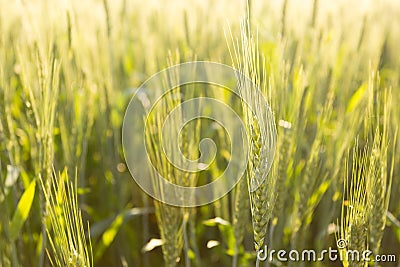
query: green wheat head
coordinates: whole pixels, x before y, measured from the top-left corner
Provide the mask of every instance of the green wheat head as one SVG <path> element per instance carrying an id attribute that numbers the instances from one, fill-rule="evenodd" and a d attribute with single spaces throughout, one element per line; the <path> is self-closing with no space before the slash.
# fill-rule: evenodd
<path id="1" fill-rule="evenodd" d="M 58 174 L 54 172 L 51 181 L 50 186 L 48 189 L 41 178 L 41 183 L 45 198 L 48 215 L 46 219 L 46 231 L 49 244 L 47 251 L 48 257 L 52 266 L 87 267 L 93 266 L 92 249 L 90 235 L 86 241 L 85 231 L 81 211 L 78 206 L 77 175 L 72 182 L 69 178 L 66 170 Z M 89 234 L 89 227 L 87 231 Z"/>
<path id="2" fill-rule="evenodd" d="M 244 120 L 246 127 L 250 146 L 247 170 L 245 175 L 248 185 L 252 218 L 255 250 L 259 250 L 265 243 L 267 225 L 271 217 L 276 198 L 276 176 L 273 169 L 269 172 L 269 164 L 272 159 L 269 150 L 273 145 L 273 135 L 274 119 L 270 117 L 268 111 L 269 107 L 264 106 L 254 91 L 253 86 L 265 92 L 266 84 L 265 59 L 260 55 L 258 45 L 258 37 L 251 34 L 249 21 L 245 19 L 241 24 L 241 39 L 234 41 L 232 37 L 233 49 L 231 56 L 234 67 L 238 69 L 242 75 L 250 79 L 252 85 L 245 81 L 239 81 L 239 89 L 242 97 L 251 101 L 251 103 L 243 103 L 243 108 Z"/>

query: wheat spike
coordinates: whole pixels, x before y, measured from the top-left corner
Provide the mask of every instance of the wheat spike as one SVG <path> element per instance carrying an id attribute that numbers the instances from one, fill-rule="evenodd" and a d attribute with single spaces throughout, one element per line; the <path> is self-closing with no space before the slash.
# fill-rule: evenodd
<path id="1" fill-rule="evenodd" d="M 197 182 L 197 174 L 180 170 L 173 165 L 168 159 L 165 154 L 164 149 L 171 151 L 171 140 L 178 138 L 175 134 L 174 129 L 178 129 L 183 123 L 183 111 L 178 108 L 182 100 L 182 93 L 180 88 L 176 88 L 164 95 L 161 108 L 150 113 L 147 119 L 148 131 L 145 136 L 148 149 L 149 156 L 155 169 L 152 173 L 153 184 L 154 190 L 161 199 L 176 199 L 180 196 L 173 190 L 164 190 L 163 186 L 156 177 L 160 175 L 165 179 L 172 183 L 183 186 L 195 186 Z M 185 250 L 189 246 L 188 241 L 183 238 L 188 236 L 184 231 L 184 227 L 195 214 L 195 210 L 186 208 L 172 206 L 162 202 L 154 200 L 157 221 L 163 243 L 162 247 L 164 260 L 167 267 L 174 267 L 179 262 L 181 253 L 185 243 Z M 200 125 L 198 121 L 193 127 L 184 127 L 181 132 L 182 136 L 180 146 L 184 155 L 198 156 L 198 150 L 196 146 L 199 140 L 199 129 Z M 171 123 L 166 127 L 164 123 L 170 112 L 176 108 L 180 111 L 179 115 L 170 117 Z M 177 161 L 181 160 L 182 155 L 177 152 L 173 152 L 172 159 Z M 179 73 L 168 73 L 171 80 L 178 79 Z M 163 147 L 163 139 L 167 147 Z M 171 58 L 169 65 L 173 63 Z M 186 258 L 186 262 L 190 259 Z"/>
<path id="2" fill-rule="evenodd" d="M 353 151 L 351 170 L 351 175 L 349 178 L 345 177 L 344 184 L 344 197 L 342 206 L 341 225 L 341 229 L 339 235 L 340 239 L 345 240 L 349 245 L 340 249 L 344 256 L 343 259 L 343 265 L 348 266 L 361 267 L 367 263 L 362 260 L 362 256 L 354 258 L 347 257 L 347 253 L 349 250 L 356 251 L 361 255 L 368 248 L 367 244 L 368 212 L 367 206 L 366 171 L 368 160 L 368 148 L 364 148 L 360 153 L 358 143 L 357 141 Z M 347 159 L 346 166 L 346 173 L 349 173 L 349 159 Z"/>
<path id="3" fill-rule="evenodd" d="M 236 247 L 238 248 L 242 242 L 244 237 L 249 211 L 249 203 L 247 186 L 247 182 L 245 179 L 241 179 L 238 184 L 236 188 L 235 195 L 234 207 L 233 222 L 234 233 L 235 237 Z"/>
<path id="4" fill-rule="evenodd" d="M 388 156 L 389 138 L 388 131 L 390 116 L 390 100 L 391 98 L 390 91 L 381 98 L 378 94 L 378 99 L 382 99 L 384 103 L 382 116 L 379 115 L 380 103 L 376 106 L 371 106 L 369 112 L 371 113 L 379 113 L 374 117 L 377 117 L 376 128 L 371 127 L 373 132 L 373 140 L 372 149 L 369 158 L 369 163 L 367 184 L 369 216 L 369 244 L 371 249 L 375 254 L 379 253 L 380 244 L 386 224 L 386 214 L 388 209 L 393 171 L 389 171 L 388 170 Z M 374 90 L 371 90 L 370 94 L 374 94 Z M 382 130 L 380 127 L 380 123 L 382 120 Z M 392 163 L 392 170 L 393 170 L 393 161 Z"/>
<path id="5" fill-rule="evenodd" d="M 250 198 L 254 236 L 254 241 L 255 249 L 257 250 L 261 249 L 265 242 L 264 241 L 267 229 L 267 225 L 271 217 L 275 200 L 275 194 L 276 174 L 271 172 L 268 176 L 267 163 L 268 157 L 264 142 L 263 142 L 260 134 L 258 128 L 254 126 L 255 127 L 251 127 L 252 131 L 251 137 L 251 158 L 247 173 L 247 179 L 249 188 L 253 188 L 255 182 L 258 187 L 255 191 L 250 191 Z"/>
<path id="6" fill-rule="evenodd" d="M 155 201 L 156 214 L 158 223 L 160 229 L 161 237 L 163 241 L 162 249 L 163 253 L 164 260 L 167 267 L 172 267 L 176 265 L 180 258 L 179 259 L 183 246 L 182 227 L 183 217 L 182 208 L 178 207 L 171 206 L 161 202 Z"/>
<path id="7" fill-rule="evenodd" d="M 174 207 L 154 199 L 154 201 L 157 221 L 163 243 L 162 247 L 164 260 L 166 266 L 171 267 L 176 266 L 183 248 L 183 239 L 182 235 L 183 225 L 183 209 L 180 207 Z M 146 139 L 149 149 L 149 155 L 158 173 L 152 172 L 153 185 L 156 192 L 160 192 L 162 198 L 169 198 L 174 192 L 163 190 L 162 185 L 158 183 L 156 178 L 159 172 L 166 180 L 179 184 L 182 184 L 184 177 L 178 174 L 162 153 L 162 148 L 160 147 L 162 135 L 162 126 L 168 111 L 169 104 L 160 111 L 152 114 L 148 117 L 149 132 L 146 135 Z"/>
<path id="8" fill-rule="evenodd" d="M 246 126 L 248 137 L 248 142 L 250 146 L 249 159 L 246 174 L 250 199 L 255 250 L 259 250 L 265 243 L 265 238 L 267 229 L 267 225 L 271 217 L 276 198 L 275 190 L 276 178 L 275 174 L 268 174 L 273 158 L 271 153 L 275 148 L 274 139 L 275 127 L 274 120 L 268 106 L 265 106 L 256 91 L 256 88 L 266 89 L 265 70 L 265 59 L 260 56 L 258 46 L 258 36 L 254 37 L 251 33 L 250 24 L 248 19 L 244 19 L 241 25 L 241 40 L 234 42 L 232 35 L 234 58 L 231 52 L 233 64 L 241 73 L 245 77 L 239 76 L 239 91 L 243 99 L 251 103 L 243 103 L 244 122 Z M 249 78 L 251 84 L 245 79 Z"/>
<path id="9" fill-rule="evenodd" d="M 74 181 L 69 181 L 68 173 L 65 169 L 63 172 L 57 175 L 54 170 L 51 180 L 51 186 L 47 188 L 42 179 L 40 179 L 46 202 L 48 214 L 48 218 L 46 222 L 46 231 L 50 248 L 46 250 L 52 266 L 63 266 L 86 267 L 93 266 L 92 249 L 90 238 L 86 241 L 85 231 L 83 223 L 81 211 L 78 206 L 77 179 L 76 174 Z"/>

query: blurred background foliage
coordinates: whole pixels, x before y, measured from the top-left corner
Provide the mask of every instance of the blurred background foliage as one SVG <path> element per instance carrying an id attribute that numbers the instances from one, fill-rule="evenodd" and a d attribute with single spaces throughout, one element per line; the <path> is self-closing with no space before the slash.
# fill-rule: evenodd
<path id="1" fill-rule="evenodd" d="M 0 229 L 0 266 L 36 266 L 49 264 L 43 248 L 46 224 L 43 189 L 51 183 L 52 174 L 67 170 L 70 177 L 76 173 L 78 201 L 87 238 L 90 234 L 95 266 L 161 266 L 163 261 L 153 200 L 143 193 L 130 176 L 124 161 L 121 143 L 121 126 L 126 106 L 135 89 L 151 75 L 172 63 L 200 60 L 208 60 L 233 65 L 229 53 L 229 25 L 234 39 L 240 36 L 239 23 L 245 12 L 245 1 L 138 1 L 134 0 L 96 1 L 0 0 Z M 265 57 L 266 78 L 264 92 L 274 111 L 278 133 L 278 148 L 275 160 L 278 176 L 278 198 L 266 241 L 272 249 L 313 248 L 320 250 L 335 245 L 335 234 L 340 213 L 345 172 L 344 159 L 358 136 L 360 146 L 365 146 L 372 128 L 387 125 L 389 133 L 388 168 L 395 164 L 388 217 L 380 252 L 396 254 L 400 260 L 400 158 L 396 153 L 396 131 L 400 117 L 400 1 L 343 1 L 312 0 L 255 1 L 251 3 L 251 23 L 258 32 L 259 50 Z M 231 266 L 234 242 L 234 191 L 210 205 L 197 208 L 190 227 L 190 249 L 185 252 L 194 266 Z M 242 226 L 244 235 L 240 251 L 240 266 L 252 265 L 255 258 L 250 216 L 244 216 Z M 221 143 L 222 129 L 203 127 L 202 132 Z M 389 107 L 391 116 L 384 120 L 375 120 L 383 111 L 383 106 Z M 315 262 L 304 266 L 340 266 L 339 262 Z M 375 116 L 368 112 L 371 98 Z M 209 174 L 220 171 L 217 163 Z M 34 180 L 44 179 L 43 187 Z M 185 265 L 182 254 L 179 266 Z M 381 266 L 396 266 L 389 262 Z"/>

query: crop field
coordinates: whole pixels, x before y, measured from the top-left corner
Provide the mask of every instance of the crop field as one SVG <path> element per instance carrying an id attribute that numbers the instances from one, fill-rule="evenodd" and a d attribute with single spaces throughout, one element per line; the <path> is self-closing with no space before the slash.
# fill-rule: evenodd
<path id="1" fill-rule="evenodd" d="M 400 267 L 400 14 L 399 0 L 233 0 L 170 0 L 80 0 L 0 0 L 0 267 L 70 266 L 198 267 L 287 266 Z"/>

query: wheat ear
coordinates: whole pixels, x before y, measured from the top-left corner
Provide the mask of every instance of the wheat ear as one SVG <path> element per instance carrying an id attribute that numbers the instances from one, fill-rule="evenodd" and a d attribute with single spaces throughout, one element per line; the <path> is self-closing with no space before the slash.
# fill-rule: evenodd
<path id="1" fill-rule="evenodd" d="M 360 256 L 367 248 L 367 225 L 368 216 L 366 182 L 366 170 L 368 162 L 368 149 L 366 148 L 361 151 L 357 143 L 356 142 L 351 160 L 351 169 L 349 169 L 349 156 L 346 160 L 346 174 L 351 173 L 350 177 L 344 177 L 344 195 L 342 204 L 341 227 L 339 237 L 347 245 L 339 247 L 342 257 L 342 262 L 344 266 L 357 267 L 365 266 L 366 262 L 363 261 L 361 257 L 351 258 L 350 259 L 348 251 L 356 251 Z"/>
<path id="2" fill-rule="evenodd" d="M 248 19 L 244 19 L 241 24 L 241 39 L 234 41 L 232 35 L 234 57 L 231 52 L 234 67 L 240 71 L 239 82 L 239 90 L 241 97 L 250 103 L 243 102 L 243 106 L 244 122 L 246 126 L 250 147 L 246 177 L 249 192 L 251 209 L 255 249 L 260 250 L 265 243 L 265 238 L 267 229 L 267 225 L 271 217 L 276 198 L 275 190 L 276 178 L 275 174 L 268 174 L 273 158 L 270 152 L 274 150 L 275 140 L 275 128 L 274 119 L 268 106 L 265 106 L 255 90 L 262 88 L 266 88 L 265 71 L 265 59 L 260 55 L 258 47 L 258 36 L 254 37 L 251 33 L 250 24 Z"/>
<path id="3" fill-rule="evenodd" d="M 379 253 L 380 244 L 386 224 L 386 214 L 388 209 L 393 173 L 393 162 L 394 158 L 392 158 L 391 170 L 389 170 L 388 162 L 389 134 L 389 129 L 391 96 L 390 91 L 382 97 L 378 94 L 378 99 L 383 100 L 383 115 L 380 117 L 380 104 L 374 106 L 370 106 L 369 114 L 377 113 L 375 117 L 377 118 L 376 129 L 373 129 L 373 141 L 372 148 L 369 159 L 369 163 L 367 184 L 369 216 L 369 244 L 371 249 L 375 254 Z M 371 89 L 371 94 L 375 93 Z M 382 121 L 382 127 L 379 125 Z"/>

